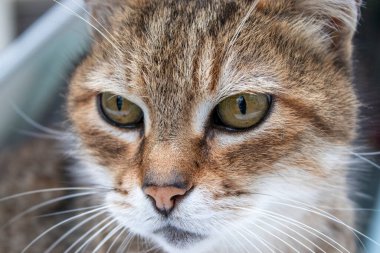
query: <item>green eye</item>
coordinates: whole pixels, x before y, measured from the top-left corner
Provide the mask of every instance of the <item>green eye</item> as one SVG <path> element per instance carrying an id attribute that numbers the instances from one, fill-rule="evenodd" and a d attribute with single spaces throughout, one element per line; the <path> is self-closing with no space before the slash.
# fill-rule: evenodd
<path id="1" fill-rule="evenodd" d="M 217 105 L 215 113 L 215 123 L 228 128 L 240 130 L 249 128 L 254 126 L 261 122 L 268 112 L 270 107 L 271 97 L 265 94 L 239 94 L 227 98 Z"/>
<path id="2" fill-rule="evenodd" d="M 143 120 L 143 113 L 141 109 L 137 105 L 126 99 L 121 96 L 113 94 L 108 92 L 100 93 L 98 102 L 101 113 L 104 117 L 109 123 L 118 127 L 125 128 L 136 128 Z"/>

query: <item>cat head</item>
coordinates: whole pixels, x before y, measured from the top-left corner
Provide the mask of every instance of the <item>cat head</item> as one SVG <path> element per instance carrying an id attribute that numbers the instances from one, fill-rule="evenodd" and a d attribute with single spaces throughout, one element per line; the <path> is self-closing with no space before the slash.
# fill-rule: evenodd
<path id="1" fill-rule="evenodd" d="M 88 55 L 74 73 L 68 99 L 68 111 L 78 143 L 77 153 L 82 165 L 76 172 L 84 174 L 87 182 L 115 189 L 105 195 L 104 201 L 109 207 L 110 214 L 132 232 L 157 242 L 168 251 L 176 252 L 214 247 L 227 236 L 232 241 L 241 235 L 252 237 L 248 232 L 265 212 L 279 210 L 303 216 L 302 212 L 277 203 L 291 200 L 313 205 L 334 200 L 332 185 L 345 187 L 345 164 L 349 155 L 350 144 L 355 136 L 357 103 L 351 84 L 351 40 L 356 26 L 359 4 L 353 0 L 292 0 L 229 1 L 127 0 L 101 1 L 89 0 L 95 41 Z"/>

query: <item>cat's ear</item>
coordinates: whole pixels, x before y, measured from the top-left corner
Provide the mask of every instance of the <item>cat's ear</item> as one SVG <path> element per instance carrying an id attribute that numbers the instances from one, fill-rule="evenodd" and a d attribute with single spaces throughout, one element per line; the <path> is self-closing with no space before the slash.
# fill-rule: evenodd
<path id="1" fill-rule="evenodd" d="M 110 24 L 110 19 L 114 14 L 115 10 L 118 9 L 121 4 L 122 0 L 85 0 L 85 1 L 87 8 L 91 14 L 90 19 L 91 24 L 97 29 L 101 29 L 103 27 L 108 28 Z"/>
<path id="2" fill-rule="evenodd" d="M 348 60 L 351 58 L 352 44 L 352 39 L 355 32 L 360 12 L 361 0 L 258 0 L 258 9 L 277 9 L 277 11 L 289 11 L 304 16 L 308 22 L 304 24 L 319 24 L 321 35 L 325 35 L 328 39 L 326 43 L 330 43 L 330 48 L 344 58 L 344 60 Z"/>
<path id="3" fill-rule="evenodd" d="M 91 15 L 90 18 L 91 23 L 95 28 L 100 29 L 109 28 L 111 24 L 111 19 L 115 16 L 116 12 L 123 8 L 131 8 L 135 9 L 143 6 L 152 0 L 84 0 L 88 10 Z"/>

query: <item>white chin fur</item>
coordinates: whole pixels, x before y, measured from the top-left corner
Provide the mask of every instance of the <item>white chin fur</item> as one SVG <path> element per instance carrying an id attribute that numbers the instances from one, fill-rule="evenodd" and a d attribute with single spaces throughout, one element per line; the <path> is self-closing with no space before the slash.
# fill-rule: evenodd
<path id="1" fill-rule="evenodd" d="M 187 231 L 205 236 L 205 240 L 195 240 L 194 244 L 182 245 L 175 245 L 169 242 L 162 236 L 153 232 L 169 222 L 158 214 L 139 186 L 135 185 L 128 185 L 128 195 L 121 195 L 115 192 L 109 193 L 105 199 L 106 204 L 110 205 L 109 212 L 122 224 L 129 228 L 131 232 L 142 236 L 153 241 L 169 253 L 236 252 L 272 252 L 271 249 L 277 249 L 284 252 L 290 251 L 309 252 L 316 249 L 312 242 L 321 241 L 312 233 L 307 233 L 300 224 L 312 227 L 317 231 L 323 231 L 326 226 L 326 219 L 315 214 L 311 215 L 307 210 L 310 206 L 318 207 L 322 204 L 330 205 L 336 199 L 346 199 L 343 183 L 330 178 L 329 182 L 325 182 L 300 168 L 288 168 L 287 166 L 278 164 L 282 171 L 277 178 L 272 175 L 267 177 L 257 178 L 252 186 L 252 192 L 260 192 L 264 194 L 253 194 L 248 197 L 237 197 L 218 200 L 214 200 L 207 188 L 197 187 L 176 208 L 171 215 L 170 225 L 176 226 Z M 112 179 L 106 169 L 87 161 L 80 164 L 86 168 L 75 169 L 81 171 L 82 177 L 85 181 L 102 186 L 112 187 Z M 330 151 L 320 157 L 326 170 L 339 167 L 345 159 L 342 150 L 336 149 L 335 155 Z M 335 187 L 342 187 L 341 190 L 329 188 L 332 181 Z M 328 197 L 334 189 L 334 196 Z"/>

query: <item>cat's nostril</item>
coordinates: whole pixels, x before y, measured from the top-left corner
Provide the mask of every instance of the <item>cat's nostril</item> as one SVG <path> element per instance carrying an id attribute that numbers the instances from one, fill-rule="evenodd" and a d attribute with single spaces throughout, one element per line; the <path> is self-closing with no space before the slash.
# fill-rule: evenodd
<path id="1" fill-rule="evenodd" d="M 153 199 L 156 207 L 159 212 L 165 215 L 167 215 L 171 212 L 175 205 L 176 200 L 179 198 L 183 197 L 188 191 L 188 189 L 179 188 L 172 186 L 167 186 L 163 187 L 157 186 L 148 186 L 150 187 L 145 187 L 143 190 L 145 194 Z"/>

